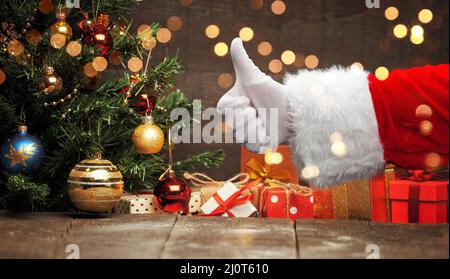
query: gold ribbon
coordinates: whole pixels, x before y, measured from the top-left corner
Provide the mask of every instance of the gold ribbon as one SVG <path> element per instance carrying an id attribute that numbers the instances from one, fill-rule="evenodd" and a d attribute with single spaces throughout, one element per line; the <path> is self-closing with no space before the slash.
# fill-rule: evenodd
<path id="1" fill-rule="evenodd" d="M 221 187 L 226 183 L 230 182 L 237 186 L 235 187 L 241 188 L 248 183 L 250 179 L 249 175 L 245 173 L 241 173 L 225 181 L 217 181 L 204 174 L 200 173 L 186 173 L 188 172 L 184 173 L 184 177 L 185 179 L 190 181 L 193 187 L 190 187 L 194 189 L 196 188 L 200 189 L 206 187 Z"/>
<path id="2" fill-rule="evenodd" d="M 253 159 L 248 162 L 246 166 L 250 169 L 248 172 L 252 180 L 261 179 L 263 184 L 264 182 L 268 184 L 272 187 L 281 182 L 282 181 L 287 181 L 291 179 L 291 174 L 285 169 L 277 171 L 272 171 L 271 166 L 265 163 L 264 165 L 255 159 Z"/>

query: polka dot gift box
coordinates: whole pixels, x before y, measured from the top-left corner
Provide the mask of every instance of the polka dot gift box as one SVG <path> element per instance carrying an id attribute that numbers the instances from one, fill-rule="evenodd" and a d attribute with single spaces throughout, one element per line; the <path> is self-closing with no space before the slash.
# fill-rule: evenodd
<path id="1" fill-rule="evenodd" d="M 283 186 L 277 187 L 259 187 L 259 211 L 260 217 L 267 218 L 288 218 L 293 220 L 302 219 L 313 219 L 314 201 L 313 191 L 310 188 L 292 184 L 284 184 Z"/>
<path id="2" fill-rule="evenodd" d="M 116 207 L 114 212 L 117 214 L 167 214 L 162 210 L 157 207 L 153 202 L 154 196 L 153 194 L 144 194 L 140 195 L 127 195 L 123 196 Z M 189 214 L 195 214 L 199 213 L 202 201 L 201 194 L 200 192 L 192 192 L 189 207 Z"/>

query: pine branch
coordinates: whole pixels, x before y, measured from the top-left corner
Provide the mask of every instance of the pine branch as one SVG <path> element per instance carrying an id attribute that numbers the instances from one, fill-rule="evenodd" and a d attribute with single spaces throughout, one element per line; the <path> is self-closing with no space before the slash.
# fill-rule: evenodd
<path id="1" fill-rule="evenodd" d="M 35 183 L 28 177 L 21 175 L 14 175 L 9 178 L 6 184 L 6 188 L 8 192 L 6 196 L 7 196 L 6 201 L 11 200 L 18 201 L 16 200 L 21 200 L 20 208 L 30 208 L 34 211 L 46 205 L 50 191 L 48 185 L 44 184 Z M 11 207 L 15 207 L 18 205 L 12 205 L 8 202 Z"/>

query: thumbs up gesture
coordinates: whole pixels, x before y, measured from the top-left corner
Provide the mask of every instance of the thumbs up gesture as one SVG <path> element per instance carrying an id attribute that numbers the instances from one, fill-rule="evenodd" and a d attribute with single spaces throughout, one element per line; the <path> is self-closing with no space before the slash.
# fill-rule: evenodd
<path id="1" fill-rule="evenodd" d="M 219 101 L 217 107 L 221 113 L 227 115 L 231 113 L 233 117 L 227 117 L 226 123 L 233 128 L 236 140 L 240 143 L 247 143 L 247 147 L 256 152 L 260 152 L 269 147 L 275 147 L 279 144 L 287 140 L 289 134 L 288 100 L 288 90 L 286 86 L 277 82 L 267 75 L 260 71 L 250 58 L 245 50 L 241 39 L 235 38 L 231 45 L 231 55 L 236 75 L 236 82 L 233 88 L 224 95 Z"/>

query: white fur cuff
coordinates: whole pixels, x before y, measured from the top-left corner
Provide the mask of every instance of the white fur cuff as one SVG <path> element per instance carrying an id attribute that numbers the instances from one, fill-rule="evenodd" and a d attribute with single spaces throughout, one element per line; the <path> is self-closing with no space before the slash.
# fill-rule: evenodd
<path id="1" fill-rule="evenodd" d="M 301 71 L 296 75 L 288 75 L 285 79 L 285 83 L 289 88 L 289 112 L 292 135 L 290 142 L 292 150 L 295 155 L 297 165 L 303 177 L 314 185 L 323 187 L 330 186 L 357 179 L 368 178 L 377 174 L 384 167 L 384 156 L 378 130 L 378 126 L 367 79 L 368 73 L 358 69 L 345 69 L 334 67 L 325 71 Z"/>

